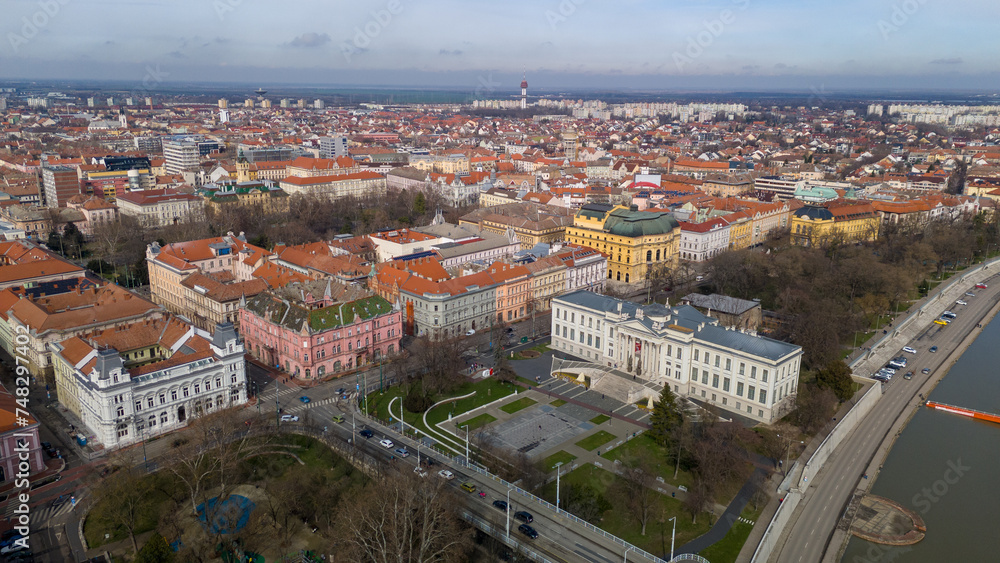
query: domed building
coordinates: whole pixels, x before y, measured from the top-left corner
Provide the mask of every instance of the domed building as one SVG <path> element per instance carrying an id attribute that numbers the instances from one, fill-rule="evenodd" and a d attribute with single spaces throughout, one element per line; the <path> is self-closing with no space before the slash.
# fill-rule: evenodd
<path id="1" fill-rule="evenodd" d="M 643 285 L 651 268 L 676 268 L 678 260 L 678 247 L 680 239 L 680 224 L 670 213 L 638 211 L 636 206 L 629 207 L 600 204 L 586 204 L 575 214 L 573 227 L 567 227 L 566 236 L 567 242 L 596 249 L 608 255 L 608 280 L 633 285 Z"/>

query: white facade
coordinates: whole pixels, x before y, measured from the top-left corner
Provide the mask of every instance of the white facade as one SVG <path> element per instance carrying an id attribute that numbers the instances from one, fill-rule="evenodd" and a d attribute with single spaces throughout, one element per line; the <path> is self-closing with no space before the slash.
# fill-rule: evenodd
<path id="1" fill-rule="evenodd" d="M 204 216 L 204 202 L 202 198 L 187 194 L 155 194 L 161 190 L 153 190 L 142 192 L 133 192 L 120 197 L 116 201 L 120 213 L 136 217 L 146 227 L 160 227 L 175 224 L 201 220 Z"/>
<path id="2" fill-rule="evenodd" d="M 567 267 L 566 276 L 566 293 L 578 290 L 584 290 L 598 292 L 603 292 L 607 279 L 607 257 L 595 250 L 589 250 L 586 256 L 580 257 L 580 251 L 575 252 L 572 261 L 572 266 Z"/>
<path id="3" fill-rule="evenodd" d="M 792 409 L 798 385 L 802 347 L 719 326 L 717 319 L 705 316 L 690 306 L 668 308 L 657 304 L 641 307 L 635 304 L 588 292 L 578 291 L 553 300 L 552 331 L 552 347 L 585 360 L 633 373 L 640 379 L 661 385 L 669 385 L 677 396 L 691 398 L 757 421 L 772 423 Z"/>
<path id="4" fill-rule="evenodd" d="M 465 292 L 454 294 L 447 293 L 418 295 L 406 290 L 401 291 L 401 299 L 413 302 L 414 336 L 427 336 L 433 340 L 463 336 L 470 329 L 480 331 L 489 329 L 496 318 L 496 290 L 495 286 L 483 287 L 469 286 Z"/>
<path id="5" fill-rule="evenodd" d="M 200 159 L 200 155 L 198 143 L 192 140 L 162 140 L 162 146 L 163 154 L 165 161 L 165 169 L 168 174 L 178 174 L 183 171 L 195 168 L 199 165 Z"/>
<path id="6" fill-rule="evenodd" d="M 114 349 L 89 349 L 82 359 L 70 364 L 71 359 L 64 356 L 66 342 L 51 345 L 56 361 L 57 387 L 61 402 L 77 414 L 92 436 L 107 448 L 122 447 L 186 425 L 189 418 L 247 402 L 247 388 L 243 346 L 231 323 L 218 326 L 214 336 L 193 327 L 170 348 L 174 354 L 189 356 L 190 361 L 165 361 L 162 369 L 126 369 L 121 355 Z M 184 346 L 197 346 L 193 339 L 204 339 L 210 352 L 193 353 Z"/>
<path id="7" fill-rule="evenodd" d="M 681 227 L 681 236 L 678 251 L 681 259 L 696 262 L 708 260 L 724 251 L 728 248 L 730 235 L 730 225 L 722 221 L 714 220 L 708 224 L 693 224 L 683 223 Z"/>

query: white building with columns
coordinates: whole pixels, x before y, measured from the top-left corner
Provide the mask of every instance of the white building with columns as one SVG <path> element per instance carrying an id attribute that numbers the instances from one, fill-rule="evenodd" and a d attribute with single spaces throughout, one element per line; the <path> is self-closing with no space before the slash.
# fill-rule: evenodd
<path id="1" fill-rule="evenodd" d="M 55 368 L 56 390 L 59 401 L 83 423 L 88 440 L 98 442 L 106 448 L 118 448 L 185 426 L 191 418 L 227 407 L 243 404 L 248 400 L 243 345 L 231 322 L 217 325 L 214 335 L 194 327 L 176 318 L 143 321 L 50 344 Z"/>
<path id="2" fill-rule="evenodd" d="M 589 362 L 615 368 L 633 374 L 639 379 L 661 385 L 670 385 L 676 395 L 693 399 L 759 422 L 772 423 L 792 409 L 798 386 L 802 349 L 798 346 L 721 326 L 718 320 L 704 315 L 691 306 L 667 307 L 659 304 L 641 305 L 585 291 L 577 291 L 553 299 L 552 348 Z"/>

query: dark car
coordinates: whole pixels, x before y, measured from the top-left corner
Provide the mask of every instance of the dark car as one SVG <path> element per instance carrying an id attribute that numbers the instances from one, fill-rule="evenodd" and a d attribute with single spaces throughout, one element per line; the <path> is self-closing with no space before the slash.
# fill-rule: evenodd
<path id="1" fill-rule="evenodd" d="M 335 394 L 340 395 L 344 394 L 345 393 L 345 389 L 341 387 L 342 388 L 338 388 L 335 392 Z"/>
<path id="2" fill-rule="evenodd" d="M 936 353 L 938 349 L 938 347 L 936 346 L 932 346 L 931 348 L 930 346 L 929 352 L 934 353 Z"/>
<path id="3" fill-rule="evenodd" d="M 529 513 L 525 511 L 519 511 L 514 514 L 514 518 L 523 522 L 526 524 L 533 522 L 533 516 Z"/>
<path id="4" fill-rule="evenodd" d="M 46 441 L 42 441 L 41 443 L 40 441 L 40 445 L 43 450 L 47 450 L 52 449 L 52 445 L 50 442 Z"/>
<path id="5" fill-rule="evenodd" d="M 913 378 L 914 373 L 913 371 L 909 371 L 904 374 L 904 379 L 909 380 Z"/>
<path id="6" fill-rule="evenodd" d="M 537 531 L 532 527 L 526 524 L 521 524 L 518 528 L 519 531 L 531 539 L 537 539 L 538 535 Z"/>
<path id="7" fill-rule="evenodd" d="M 374 435 L 373 431 L 369 429 L 362 429 L 359 433 L 361 436 L 367 439 L 373 437 Z"/>
<path id="8" fill-rule="evenodd" d="M 500 500 L 495 500 L 492 505 L 502 511 L 507 512 L 508 510 L 508 505 L 506 501 Z"/>
<path id="9" fill-rule="evenodd" d="M 931 368 L 923 368 L 921 371 L 921 373 L 925 374 L 929 374 L 931 370 L 929 369 Z"/>

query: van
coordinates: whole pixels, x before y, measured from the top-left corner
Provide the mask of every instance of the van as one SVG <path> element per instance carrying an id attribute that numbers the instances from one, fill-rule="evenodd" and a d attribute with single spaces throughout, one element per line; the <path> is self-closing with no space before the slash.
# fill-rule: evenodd
<path id="1" fill-rule="evenodd" d="M 332 421 L 336 423 L 343 423 L 345 420 L 344 416 L 340 415 L 336 415 L 332 416 Z"/>
<path id="2" fill-rule="evenodd" d="M 467 492 L 471 493 L 476 491 L 476 486 L 474 483 L 470 482 L 465 482 L 460 485 L 461 489 Z"/>

